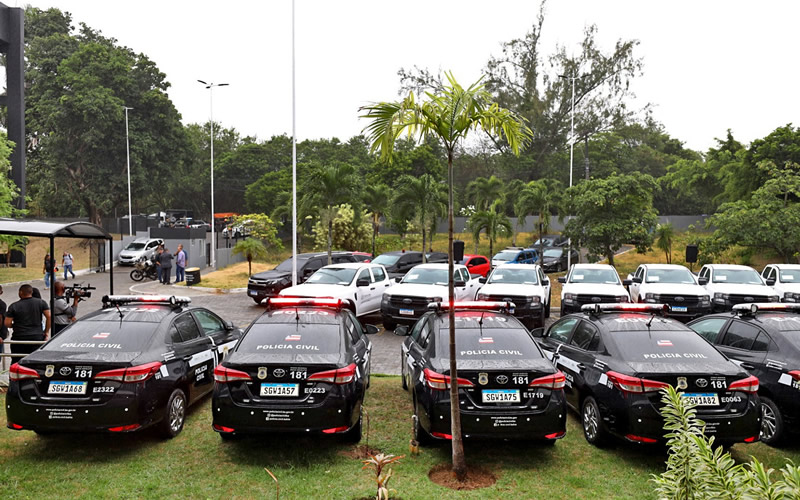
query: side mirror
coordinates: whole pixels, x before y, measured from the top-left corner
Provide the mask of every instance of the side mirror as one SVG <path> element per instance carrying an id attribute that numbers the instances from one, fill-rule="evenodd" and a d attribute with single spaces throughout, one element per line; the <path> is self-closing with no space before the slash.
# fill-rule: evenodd
<path id="1" fill-rule="evenodd" d="M 634 277 L 626 281 L 629 281 L 633 283 L 641 284 L 642 282 L 642 278 L 640 277 Z"/>
<path id="2" fill-rule="evenodd" d="M 231 331 L 235 329 L 235 326 L 233 322 L 231 321 L 225 321 L 224 324 L 224 326 L 227 331 Z"/>
<path id="3" fill-rule="evenodd" d="M 377 326 L 369 324 L 365 326 L 365 328 L 366 334 L 370 335 L 378 333 L 380 330 Z"/>
<path id="4" fill-rule="evenodd" d="M 371 281 L 367 278 L 361 278 L 357 280 L 356 285 L 358 287 L 362 287 L 369 286 L 370 282 Z"/>
<path id="5" fill-rule="evenodd" d="M 407 336 L 409 333 L 409 327 L 406 325 L 399 325 L 401 326 L 397 326 L 394 330 L 394 334 L 398 336 Z"/>
<path id="6" fill-rule="evenodd" d="M 775 285 L 776 281 L 776 279 L 774 278 L 769 278 L 771 279 L 767 279 L 766 282 L 767 286 L 771 286 Z"/>
<path id="7" fill-rule="evenodd" d="M 535 329 L 531 331 L 531 334 L 536 338 L 542 338 L 544 335 L 544 328 L 540 327 Z"/>
<path id="8" fill-rule="evenodd" d="M 565 276 L 563 277 L 558 277 L 557 280 L 560 283 L 565 284 L 566 282 L 566 278 Z"/>
<path id="9" fill-rule="evenodd" d="M 455 281 L 454 284 L 455 287 L 462 287 L 466 286 L 466 282 L 465 281 L 457 280 L 459 281 Z"/>
<path id="10" fill-rule="evenodd" d="M 545 286 L 549 286 L 550 284 L 550 280 L 546 278 L 542 281 L 544 287 Z"/>
<path id="11" fill-rule="evenodd" d="M 402 277 L 396 277 L 395 280 L 395 282 L 400 283 L 402 281 Z"/>
<path id="12" fill-rule="evenodd" d="M 480 278 L 479 279 L 479 283 L 484 284 L 487 282 L 487 278 L 486 277 L 482 277 Z"/>
<path id="13" fill-rule="evenodd" d="M 700 285 L 704 285 L 708 284 L 709 280 L 707 276 L 702 276 L 704 277 L 698 277 L 698 284 Z"/>
<path id="14" fill-rule="evenodd" d="M 625 279 L 627 280 L 622 280 L 623 287 L 624 286 L 630 286 L 632 284 L 632 280 L 631 280 Z M 641 282 L 640 280 L 639 282 Z"/>

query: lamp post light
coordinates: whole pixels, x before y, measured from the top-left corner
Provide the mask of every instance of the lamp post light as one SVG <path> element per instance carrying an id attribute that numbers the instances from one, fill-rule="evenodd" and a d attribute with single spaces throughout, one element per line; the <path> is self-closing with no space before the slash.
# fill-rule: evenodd
<path id="1" fill-rule="evenodd" d="M 128 197 L 128 204 L 129 226 L 129 235 L 133 236 L 132 225 L 132 202 L 131 191 L 130 168 L 130 159 L 129 138 L 128 115 L 128 111 L 134 109 L 134 108 L 123 106 L 125 113 L 126 142 L 127 168 Z"/>
<path id="2" fill-rule="evenodd" d="M 208 83 L 198 79 L 197 81 L 203 85 L 209 90 L 210 102 L 210 156 L 211 154 L 210 175 L 211 203 L 211 259 L 210 266 L 216 268 L 216 250 L 215 227 L 214 176 L 214 134 L 213 111 L 213 88 L 216 87 L 228 86 L 228 83 L 218 83 L 220 84 Z"/>
<path id="3" fill-rule="evenodd" d="M 570 157 L 569 180 L 569 187 L 573 187 L 573 161 L 574 139 L 574 122 L 575 100 L 575 81 L 577 77 L 573 75 L 574 76 L 559 75 L 560 78 L 568 79 L 572 81 L 571 104 L 571 120 L 570 145 Z M 571 239 L 568 239 L 568 272 L 571 265 Z"/>

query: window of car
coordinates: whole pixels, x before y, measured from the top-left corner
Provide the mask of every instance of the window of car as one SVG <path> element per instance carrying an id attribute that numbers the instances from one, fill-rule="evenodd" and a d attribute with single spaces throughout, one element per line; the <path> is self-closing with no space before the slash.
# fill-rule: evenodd
<path id="1" fill-rule="evenodd" d="M 488 263 L 486 259 L 482 257 L 474 257 L 470 262 L 471 267 L 472 266 L 476 266 L 481 265 Z"/>
<path id="2" fill-rule="evenodd" d="M 333 256 L 332 259 L 333 263 L 343 263 L 354 262 L 357 260 L 351 255 L 340 255 L 336 256 Z"/>
<path id="3" fill-rule="evenodd" d="M 760 329 L 756 327 L 735 319 L 729 327 L 727 332 L 722 341 L 721 345 L 740 349 L 765 351 L 768 344 L 768 337 L 765 345 L 765 337 L 757 341 L 758 337 L 762 333 Z"/>
<path id="4" fill-rule="evenodd" d="M 427 322 L 427 318 L 422 318 L 416 322 L 411 331 L 410 336 L 412 340 L 418 344 L 420 343 L 420 339 L 423 328 Z"/>
<path id="5" fill-rule="evenodd" d="M 644 273 L 644 268 L 645 267 L 642 266 L 638 267 L 634 275 L 634 278 L 642 278 Z"/>
<path id="6" fill-rule="evenodd" d="M 370 273 L 368 268 L 365 268 L 360 271 L 358 275 L 357 281 L 362 279 L 366 279 L 367 281 L 371 281 L 371 278 Z"/>
<path id="7" fill-rule="evenodd" d="M 599 337 L 597 329 L 592 325 L 585 321 L 581 321 L 571 339 L 570 344 L 584 350 L 591 351 L 596 351 L 599 344 Z"/>
<path id="8" fill-rule="evenodd" d="M 343 322 L 345 330 L 346 330 L 353 344 L 357 343 L 360 339 L 360 329 L 357 329 L 349 315 L 345 314 Z"/>
<path id="9" fill-rule="evenodd" d="M 322 267 L 323 263 L 322 259 L 315 258 L 308 261 L 307 265 L 303 269 L 303 273 L 311 273 L 316 271 Z"/>
<path id="10" fill-rule="evenodd" d="M 385 280 L 386 278 L 386 273 L 385 273 L 383 268 L 381 267 L 372 267 L 372 272 L 374 279 L 375 282 L 380 282 Z"/>
<path id="11" fill-rule="evenodd" d="M 718 343 L 719 339 L 719 335 L 722 329 L 728 320 L 727 318 L 710 318 L 701 320 L 691 325 L 690 328 L 710 342 L 714 344 Z"/>
<path id="12" fill-rule="evenodd" d="M 173 323 L 173 325 L 179 332 L 181 340 L 185 342 L 199 338 L 201 334 L 194 319 L 191 314 L 187 313 L 177 317 Z M 173 340 L 176 338 L 172 335 Z"/>
<path id="13" fill-rule="evenodd" d="M 710 274 L 709 268 L 705 267 L 703 268 L 702 268 L 700 272 L 699 277 L 704 277 L 708 278 Z"/>
<path id="14" fill-rule="evenodd" d="M 458 279 L 465 282 L 469 281 L 469 275 L 468 271 L 464 268 L 461 268 L 457 270 L 456 275 L 457 279 Z"/>
<path id="15" fill-rule="evenodd" d="M 548 338 L 560 342 L 565 343 L 569 340 L 570 334 L 578 320 L 579 319 L 570 317 L 559 321 L 552 325 L 547 335 Z"/>
<path id="16" fill-rule="evenodd" d="M 214 333 L 226 329 L 221 319 L 209 311 L 203 310 L 195 310 L 194 314 L 197 320 L 200 324 L 203 331 L 206 335 Z"/>

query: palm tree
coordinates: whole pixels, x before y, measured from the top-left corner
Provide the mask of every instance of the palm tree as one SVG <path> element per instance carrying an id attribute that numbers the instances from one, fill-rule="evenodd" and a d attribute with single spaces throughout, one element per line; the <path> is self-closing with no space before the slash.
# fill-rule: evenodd
<path id="1" fill-rule="evenodd" d="M 444 215 L 447 202 L 445 186 L 437 181 L 429 174 L 423 174 L 420 178 L 407 175 L 401 177 L 398 181 L 398 186 L 394 200 L 394 205 L 400 212 L 413 213 L 416 220 L 421 228 L 423 261 L 426 262 L 427 245 L 427 235 L 429 228 L 434 227 L 438 219 Z"/>
<path id="2" fill-rule="evenodd" d="M 656 247 L 665 252 L 666 260 L 667 264 L 671 264 L 672 245 L 675 234 L 674 228 L 671 223 L 665 223 L 657 226 L 655 231 L 656 241 L 655 243 Z"/>
<path id="3" fill-rule="evenodd" d="M 266 248 L 259 239 L 251 237 L 252 238 L 246 238 L 236 244 L 233 248 L 233 254 L 244 254 L 248 262 L 248 275 L 252 276 L 252 260 L 257 259 L 265 259 L 268 255 Z"/>
<path id="4" fill-rule="evenodd" d="M 561 196 L 561 185 L 558 181 L 551 179 L 544 179 L 536 181 L 532 181 L 527 184 L 519 194 L 515 207 L 518 217 L 523 218 L 529 215 L 536 215 L 538 220 L 537 228 L 539 244 L 539 255 L 542 256 L 543 246 L 542 239 L 543 235 L 549 231 L 552 211 L 558 204 Z"/>
<path id="5" fill-rule="evenodd" d="M 504 184 L 502 180 L 493 175 L 489 178 L 479 177 L 467 184 L 466 191 L 466 199 L 472 202 L 477 210 L 487 210 L 495 201 L 501 197 L 504 191 Z"/>
<path id="6" fill-rule="evenodd" d="M 493 255 L 493 245 L 499 235 L 505 234 L 506 235 L 512 233 L 512 226 L 507 216 L 501 212 L 497 212 L 499 203 L 495 202 L 489 210 L 482 210 L 477 212 L 469 219 L 468 224 L 473 233 L 473 235 L 477 240 L 481 231 L 485 231 L 489 242 L 489 253 L 490 259 Z"/>
<path id="7" fill-rule="evenodd" d="M 511 179 L 505 186 L 501 199 L 504 213 L 508 214 L 510 213 L 516 216 L 516 210 L 514 206 L 526 184 L 521 179 Z M 524 228 L 525 216 L 521 218 L 517 218 L 516 226 L 512 232 L 512 246 L 517 246 L 517 239 L 518 229 Z"/>
<path id="8" fill-rule="evenodd" d="M 357 193 L 356 169 L 352 165 L 340 163 L 318 167 L 309 177 L 304 187 L 304 194 L 300 204 L 302 213 L 309 215 L 315 212 L 319 215 L 320 219 L 327 228 L 327 243 L 328 265 L 332 265 L 332 239 L 333 221 L 336 215 L 338 206 L 344 203 L 352 203 Z"/>
<path id="9" fill-rule="evenodd" d="M 363 195 L 363 202 L 366 208 L 372 215 L 372 224 L 373 228 L 372 241 L 372 256 L 376 257 L 376 249 L 375 242 L 380 226 L 380 218 L 387 214 L 391 200 L 391 191 L 388 185 L 382 184 L 371 184 L 366 186 Z"/>
<path id="10" fill-rule="evenodd" d="M 453 181 L 453 164 L 456 148 L 470 132 L 480 129 L 486 133 L 503 139 L 510 150 L 516 155 L 533 134 L 517 114 L 492 103 L 492 96 L 479 81 L 465 89 L 457 83 L 452 73 L 446 73 L 448 84 L 426 95 L 427 99 L 417 104 L 413 92 L 400 102 L 380 102 L 361 108 L 367 113 L 361 116 L 372 121 L 365 129 L 372 152 L 379 151 L 384 160 L 391 161 L 394 147 L 398 137 L 405 132 L 409 135 L 438 139 L 446 152 L 448 165 L 448 210 L 449 302 L 451 306 L 454 302 L 453 257 L 454 226 Z M 460 482 L 466 478 L 466 467 L 461 430 L 457 376 L 454 310 L 449 307 L 449 339 L 450 377 L 456 382 L 451 384 L 450 395 L 453 470 Z"/>

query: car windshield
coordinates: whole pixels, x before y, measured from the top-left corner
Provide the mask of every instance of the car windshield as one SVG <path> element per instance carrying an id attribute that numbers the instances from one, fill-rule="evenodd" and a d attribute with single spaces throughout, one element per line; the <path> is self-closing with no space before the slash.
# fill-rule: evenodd
<path id="1" fill-rule="evenodd" d="M 552 249 L 548 249 L 543 252 L 543 256 L 546 257 L 554 257 L 556 258 L 561 257 L 562 253 L 563 253 L 563 249 L 558 248 L 554 248 Z"/>
<path id="2" fill-rule="evenodd" d="M 608 284 L 619 284 L 619 279 L 617 274 L 613 269 L 601 268 L 597 269 L 577 268 L 571 273 L 569 282 L 572 283 Z"/>
<path id="3" fill-rule="evenodd" d="M 492 260 L 505 261 L 510 261 L 516 258 L 520 251 L 502 251 L 495 255 Z"/>
<path id="4" fill-rule="evenodd" d="M 292 264 L 292 260 L 293 259 L 289 258 L 278 265 L 275 269 L 276 271 L 291 272 L 293 271 Z M 299 259 L 297 264 L 298 270 L 302 268 L 304 262 Z"/>
<path id="5" fill-rule="evenodd" d="M 794 269 L 780 269 L 779 272 L 781 282 L 796 283 L 800 283 L 800 270 Z"/>
<path id="6" fill-rule="evenodd" d="M 328 284 L 349 285 L 352 281 L 357 269 L 333 267 L 326 267 L 315 272 L 307 281 L 308 283 L 321 284 Z"/>
<path id="7" fill-rule="evenodd" d="M 680 269 L 650 269 L 647 271 L 646 280 L 647 283 L 666 283 L 689 284 L 695 284 L 692 274 L 687 269 L 682 268 Z"/>
<path id="8" fill-rule="evenodd" d="M 382 254 L 372 260 L 372 263 L 383 265 L 389 267 L 395 264 L 399 260 L 400 256 L 396 255 L 392 255 Z"/>
<path id="9" fill-rule="evenodd" d="M 540 240 L 538 240 L 534 242 L 532 246 L 547 246 L 551 245 L 554 241 L 554 239 L 552 238 L 543 238 Z"/>
<path id="10" fill-rule="evenodd" d="M 494 270 L 486 284 L 494 283 L 517 284 L 535 285 L 538 283 L 537 274 L 534 269 L 523 268 L 519 269 L 515 268 L 503 267 Z"/>
<path id="11" fill-rule="evenodd" d="M 715 269 L 713 275 L 713 282 L 716 283 L 752 284 L 763 284 L 757 272 L 751 269 Z"/>
<path id="12" fill-rule="evenodd" d="M 145 248 L 145 244 L 141 242 L 132 242 L 126 246 L 125 250 L 136 251 L 141 250 Z"/>
<path id="13" fill-rule="evenodd" d="M 425 268 L 414 268 L 407 273 L 401 283 L 426 284 L 431 284 L 446 285 L 448 282 L 448 274 L 447 269 Z"/>

